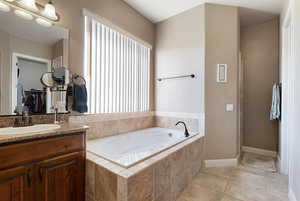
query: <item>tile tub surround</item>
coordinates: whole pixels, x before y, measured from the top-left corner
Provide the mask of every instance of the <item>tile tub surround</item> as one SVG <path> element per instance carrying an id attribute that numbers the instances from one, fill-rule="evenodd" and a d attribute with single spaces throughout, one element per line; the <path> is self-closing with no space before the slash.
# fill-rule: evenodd
<path id="1" fill-rule="evenodd" d="M 89 140 L 106 137 L 117 135 L 128 132 L 130 132 L 153 127 L 172 128 L 183 130 L 184 128 L 180 126 L 175 127 L 175 124 L 179 121 L 186 121 L 188 129 L 192 132 L 199 132 L 199 119 L 193 118 L 183 117 L 175 117 L 156 115 L 155 112 L 139 112 L 137 113 L 125 113 L 103 114 L 96 114 L 86 115 L 70 116 L 68 120 L 72 123 L 80 123 L 88 125 L 90 128 L 87 134 L 87 140 Z"/>
<path id="2" fill-rule="evenodd" d="M 178 117 L 162 116 L 155 116 L 155 127 L 168 128 L 170 128 L 184 130 L 184 128 L 182 125 L 178 126 L 174 125 L 179 121 L 184 121 L 186 124 L 189 131 L 194 132 L 200 132 L 199 126 L 199 120 L 195 118 L 182 118 Z"/>
<path id="3" fill-rule="evenodd" d="M 199 136 L 195 136 L 179 144 L 148 159 L 143 161 L 132 167 L 127 169 L 105 160 L 89 152 L 87 154 L 86 195 L 87 201 L 170 201 L 174 201 L 178 198 L 180 194 L 200 170 L 202 166 L 203 152 L 203 137 Z"/>
<path id="4" fill-rule="evenodd" d="M 154 112 L 140 112 L 138 113 L 124 113 L 102 114 L 93 114 L 89 115 L 71 116 L 69 118 L 69 122 L 74 123 L 79 123 L 88 125 L 90 128 L 87 133 L 87 140 L 89 140 L 106 137 L 117 135 L 128 132 L 154 127 L 155 121 Z"/>

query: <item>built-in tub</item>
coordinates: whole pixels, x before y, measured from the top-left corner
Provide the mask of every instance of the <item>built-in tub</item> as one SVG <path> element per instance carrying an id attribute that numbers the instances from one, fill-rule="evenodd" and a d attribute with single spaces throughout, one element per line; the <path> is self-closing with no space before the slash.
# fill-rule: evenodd
<path id="1" fill-rule="evenodd" d="M 121 166 L 127 168 L 132 166 L 148 158 L 169 148 L 194 136 L 200 133 L 190 133 L 189 137 L 185 136 L 183 131 L 179 130 L 163 128 L 150 128 L 148 129 L 140 130 L 138 131 L 110 137 L 99 139 L 92 140 L 88 142 L 87 146 L 87 150 L 95 154 Z"/>
<path id="2" fill-rule="evenodd" d="M 150 128 L 138 131 L 110 137 L 92 140 L 87 142 L 87 169 L 86 189 L 87 201 L 175 201 L 179 195 L 191 181 L 194 176 L 198 173 L 202 165 L 203 143 L 203 136 L 192 132 L 190 137 L 185 137 L 184 132 L 180 130 L 160 128 Z"/>

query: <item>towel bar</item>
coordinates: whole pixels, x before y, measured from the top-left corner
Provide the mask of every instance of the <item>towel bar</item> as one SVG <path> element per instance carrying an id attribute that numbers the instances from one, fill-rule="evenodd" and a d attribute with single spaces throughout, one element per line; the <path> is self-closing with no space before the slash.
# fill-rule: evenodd
<path id="1" fill-rule="evenodd" d="M 195 78 L 195 74 L 191 74 L 189 75 L 185 75 L 177 76 L 173 76 L 161 78 L 156 79 L 159 81 L 160 81 L 172 79 L 184 78 L 188 77 Z"/>

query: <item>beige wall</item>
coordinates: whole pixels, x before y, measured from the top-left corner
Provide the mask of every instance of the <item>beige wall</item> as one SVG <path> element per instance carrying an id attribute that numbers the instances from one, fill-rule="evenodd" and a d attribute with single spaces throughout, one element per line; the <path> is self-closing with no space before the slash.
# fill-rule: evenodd
<path id="1" fill-rule="evenodd" d="M 241 49 L 243 61 L 245 86 L 244 87 L 245 98 L 244 107 L 244 140 L 243 145 L 268 150 L 277 151 L 278 145 L 278 121 L 271 121 L 269 120 L 272 95 L 272 85 L 279 82 L 279 23 L 278 18 L 264 23 L 247 27 L 243 27 L 241 31 Z"/>
<path id="2" fill-rule="evenodd" d="M 199 6 L 194 8 L 157 24 L 156 43 L 156 51 L 155 74 L 156 78 L 177 75 L 184 75 L 194 73 L 197 77 L 194 79 L 187 78 L 172 80 L 168 80 L 160 82 L 155 81 L 156 91 L 156 110 L 162 112 L 191 113 L 204 113 L 204 107 L 204 49 L 205 45 L 204 36 L 205 25 L 204 14 L 204 5 Z"/>
<path id="3" fill-rule="evenodd" d="M 155 40 L 155 25 L 141 15 L 122 0 L 60 0 L 54 2 L 57 9 L 61 16 L 61 21 L 57 24 L 70 30 L 70 49 L 69 54 L 70 60 L 69 67 L 72 72 L 80 74 L 83 74 L 83 25 L 82 8 L 85 8 L 94 13 L 100 16 L 105 18 L 126 31 L 153 45 Z M 152 87 L 150 95 L 151 99 L 150 103 L 150 108 L 153 109 L 154 107 L 154 90 Z M 152 53 L 151 68 L 151 77 L 153 74 L 153 55 Z M 49 1 L 46 0 L 41 0 L 37 2 L 45 3 Z M 153 86 L 152 79 L 151 80 L 151 86 Z"/>
<path id="4" fill-rule="evenodd" d="M 10 64 L 10 59 L 9 40 L 9 34 L 5 32 L 1 31 L 0 32 L 0 52 L 1 56 L 0 60 L 0 79 L 1 83 L 0 87 L 1 91 L 0 96 L 0 114 L 4 114 L 8 112 L 7 109 L 9 109 L 8 106 L 9 102 L 9 96 L 6 94 L 9 94 L 9 88 L 7 84 L 8 83 L 10 79 L 7 75 L 9 75 L 10 71 L 8 67 L 7 69 L 6 66 Z"/>
<path id="5" fill-rule="evenodd" d="M 206 26 L 205 27 L 206 35 L 205 44 L 206 42 L 205 55 L 205 123 L 206 135 L 205 139 L 206 159 L 217 159 L 232 158 L 236 157 L 239 153 L 238 108 L 238 64 L 239 42 L 239 15 L 237 7 L 223 6 L 220 5 L 206 4 L 205 9 Z M 224 84 L 220 84 L 216 83 L 217 64 L 228 64 L 228 83 Z M 234 112 L 225 112 L 225 106 L 229 103 L 234 104 Z"/>

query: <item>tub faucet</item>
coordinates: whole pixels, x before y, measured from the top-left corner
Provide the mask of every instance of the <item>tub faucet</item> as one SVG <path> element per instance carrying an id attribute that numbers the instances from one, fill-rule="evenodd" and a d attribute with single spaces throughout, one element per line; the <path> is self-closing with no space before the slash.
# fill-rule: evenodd
<path id="1" fill-rule="evenodd" d="M 189 137 L 190 135 L 187 128 L 186 123 L 182 121 L 178 121 L 175 125 L 176 126 L 180 124 L 183 124 L 185 128 L 185 134 L 184 132 L 185 136 L 185 137 Z"/>

